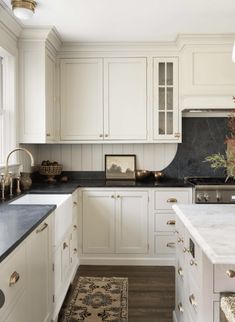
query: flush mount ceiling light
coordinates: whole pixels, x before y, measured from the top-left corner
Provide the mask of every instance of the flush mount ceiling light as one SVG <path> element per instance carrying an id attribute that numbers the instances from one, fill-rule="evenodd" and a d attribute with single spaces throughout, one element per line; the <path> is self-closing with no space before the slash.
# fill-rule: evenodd
<path id="1" fill-rule="evenodd" d="M 12 0 L 11 3 L 13 12 L 16 17 L 20 19 L 28 19 L 32 17 L 35 11 L 35 8 L 37 4 L 34 0 Z"/>

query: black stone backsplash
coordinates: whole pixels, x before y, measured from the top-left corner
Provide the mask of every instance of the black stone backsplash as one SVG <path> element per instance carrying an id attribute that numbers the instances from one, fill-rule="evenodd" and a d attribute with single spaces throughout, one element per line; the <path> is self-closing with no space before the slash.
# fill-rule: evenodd
<path id="1" fill-rule="evenodd" d="M 168 167 L 163 170 L 168 176 L 173 177 L 182 178 L 186 176 L 224 176 L 224 170 L 212 170 L 208 162 L 203 162 L 206 156 L 215 153 L 225 153 L 226 145 L 224 144 L 225 138 L 228 133 L 227 122 L 227 118 L 183 118 L 182 123 L 182 132 L 183 134 L 182 143 L 178 145 L 178 149 L 175 158 Z"/>

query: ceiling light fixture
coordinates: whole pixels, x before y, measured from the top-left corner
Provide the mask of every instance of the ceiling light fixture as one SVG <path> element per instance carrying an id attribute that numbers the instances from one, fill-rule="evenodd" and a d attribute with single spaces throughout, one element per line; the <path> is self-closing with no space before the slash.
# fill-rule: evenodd
<path id="1" fill-rule="evenodd" d="M 32 17 L 35 11 L 35 8 L 37 4 L 34 0 L 12 0 L 11 3 L 13 12 L 16 17 L 20 19 L 28 19 Z"/>

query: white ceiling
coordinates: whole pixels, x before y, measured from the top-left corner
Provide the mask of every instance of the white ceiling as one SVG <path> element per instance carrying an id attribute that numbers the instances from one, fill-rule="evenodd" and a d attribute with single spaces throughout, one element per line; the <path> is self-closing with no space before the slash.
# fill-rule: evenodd
<path id="1" fill-rule="evenodd" d="M 26 25 L 41 26 L 54 25 L 59 32 L 63 40 L 68 41 L 102 42 L 111 41 L 170 41 L 175 39 L 177 34 L 182 33 L 231 33 L 235 32 L 235 0 L 128 0 L 37 0 L 38 4 L 35 15 L 32 19 L 22 22 Z M 3 0 L 10 6 L 11 0 Z"/>

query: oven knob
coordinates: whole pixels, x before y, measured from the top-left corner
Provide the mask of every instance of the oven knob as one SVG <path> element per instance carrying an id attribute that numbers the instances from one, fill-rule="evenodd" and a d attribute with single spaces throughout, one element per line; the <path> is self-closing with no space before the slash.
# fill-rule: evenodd
<path id="1" fill-rule="evenodd" d="M 221 201 L 222 198 L 220 193 L 218 191 L 216 194 L 216 199 L 218 202 Z"/>
<path id="2" fill-rule="evenodd" d="M 205 193 L 204 194 L 204 199 L 206 202 L 209 201 L 209 194 Z"/>
<path id="3" fill-rule="evenodd" d="M 197 196 L 197 200 L 198 202 L 202 201 L 202 196 L 203 198 L 202 193 L 198 193 Z"/>

